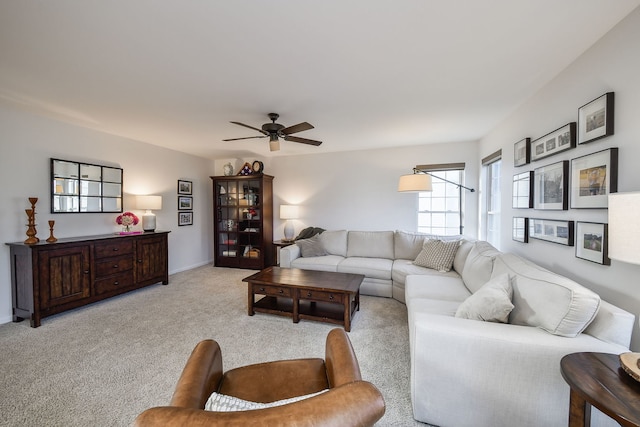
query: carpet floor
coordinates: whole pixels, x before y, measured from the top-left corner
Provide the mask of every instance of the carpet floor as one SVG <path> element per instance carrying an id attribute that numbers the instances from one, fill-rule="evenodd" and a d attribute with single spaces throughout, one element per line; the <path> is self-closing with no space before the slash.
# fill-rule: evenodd
<path id="1" fill-rule="evenodd" d="M 155 285 L 104 301 L 44 319 L 40 328 L 31 328 L 28 321 L 0 325 L 0 371 L 3 377 L 0 387 L 0 426 L 127 426 L 146 408 L 168 404 L 185 362 L 197 342 L 209 338 L 217 340 L 222 348 L 224 369 L 273 360 L 307 357 L 323 357 L 326 334 L 337 325 L 302 320 L 296 325 L 289 318 L 259 313 L 247 316 L 246 284 L 241 280 L 255 271 L 204 266 L 172 275 L 168 286 Z M 355 315 L 349 335 L 359 360 L 363 378 L 376 385 L 385 397 L 386 411 L 378 426 L 426 426 L 413 420 L 410 399 L 410 363 L 406 306 L 394 299 L 362 296 L 360 311 Z"/>

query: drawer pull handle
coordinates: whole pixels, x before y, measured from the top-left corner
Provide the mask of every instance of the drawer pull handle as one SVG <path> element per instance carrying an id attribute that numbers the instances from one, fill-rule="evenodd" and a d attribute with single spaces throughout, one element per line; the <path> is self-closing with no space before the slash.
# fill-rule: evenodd
<path id="1" fill-rule="evenodd" d="M 309 291 L 307 294 L 307 297 L 311 297 L 312 295 L 311 291 L 310 293 Z"/>
<path id="2" fill-rule="evenodd" d="M 116 246 L 115 248 L 114 246 L 113 251 L 118 251 L 119 250 Z"/>
<path id="3" fill-rule="evenodd" d="M 279 291 L 280 294 L 283 294 L 284 292 L 281 288 Z"/>
<path id="4" fill-rule="evenodd" d="M 259 288 L 259 291 L 263 292 L 265 289 L 263 288 Z"/>
<path id="5" fill-rule="evenodd" d="M 120 267 L 116 264 L 117 265 L 113 265 L 113 269 L 114 268 L 116 269 Z"/>
<path id="6" fill-rule="evenodd" d="M 331 293 L 329 296 L 330 301 L 331 300 L 335 299 L 334 298 L 334 297 Z"/>
<path id="7" fill-rule="evenodd" d="M 114 284 L 114 285 L 118 286 L 116 285 L 119 285 L 119 281 L 115 281 Z"/>
<path id="8" fill-rule="evenodd" d="M 84 274 L 89 274 L 89 270 L 84 270 Z"/>

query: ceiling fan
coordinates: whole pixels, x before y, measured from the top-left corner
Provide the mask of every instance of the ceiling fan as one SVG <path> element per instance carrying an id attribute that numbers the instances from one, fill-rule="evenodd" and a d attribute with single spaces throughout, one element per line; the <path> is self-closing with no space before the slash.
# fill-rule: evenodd
<path id="1" fill-rule="evenodd" d="M 307 122 L 303 122 L 292 126 L 286 127 L 276 122 L 280 115 L 276 113 L 269 113 L 268 116 L 272 123 L 266 123 L 261 126 L 261 129 L 248 125 L 239 122 L 231 121 L 231 123 L 252 129 L 257 131 L 264 135 L 258 136 L 245 137 L 239 138 L 225 139 L 222 141 L 232 141 L 257 138 L 264 138 L 269 137 L 269 141 L 270 151 L 278 151 L 280 148 L 279 138 L 283 138 L 286 141 L 290 141 L 317 146 L 321 145 L 322 141 L 313 140 L 290 135 L 292 134 L 312 129 L 315 127 Z"/>

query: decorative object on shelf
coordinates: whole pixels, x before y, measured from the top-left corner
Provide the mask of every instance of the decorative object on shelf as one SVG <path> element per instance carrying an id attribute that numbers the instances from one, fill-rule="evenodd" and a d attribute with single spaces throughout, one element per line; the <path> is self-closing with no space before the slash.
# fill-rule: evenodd
<path id="1" fill-rule="evenodd" d="M 145 210 L 145 212 L 142 216 L 142 227 L 145 232 L 151 232 L 155 231 L 156 227 L 156 217 L 152 210 L 162 210 L 162 196 L 154 195 L 137 195 L 136 198 L 136 206 L 138 209 Z"/>
<path id="2" fill-rule="evenodd" d="M 521 140 L 514 144 L 514 166 L 516 167 L 525 165 L 530 163 L 531 143 L 531 138 L 526 138 Z"/>
<path id="3" fill-rule="evenodd" d="M 230 231 L 234 231 L 235 229 L 235 221 L 232 219 L 227 219 L 225 222 L 226 230 Z"/>
<path id="4" fill-rule="evenodd" d="M 280 205 L 280 219 L 286 219 L 284 230 L 284 237 L 283 241 L 292 241 L 295 235 L 294 232 L 294 228 L 292 220 L 297 219 L 299 214 L 298 206 L 294 205 Z"/>
<path id="5" fill-rule="evenodd" d="M 608 194 L 617 192 L 618 158 L 618 148 L 612 148 L 576 158 L 571 160 L 571 208 L 607 208 L 608 204 Z"/>
<path id="6" fill-rule="evenodd" d="M 251 165 L 247 162 L 246 161 L 238 173 L 239 176 L 246 176 L 251 175 L 253 174 L 253 170 Z"/>
<path id="7" fill-rule="evenodd" d="M 569 161 L 566 160 L 542 167 L 534 169 L 534 209 L 549 210 L 568 210 L 568 179 Z"/>
<path id="8" fill-rule="evenodd" d="M 531 142 L 530 155 L 532 161 L 536 161 L 546 157 L 576 147 L 576 122 L 571 122 L 564 126 L 537 139 Z"/>
<path id="9" fill-rule="evenodd" d="M 139 223 L 139 219 L 134 213 L 127 211 L 120 215 L 116 218 L 116 222 L 123 227 L 122 233 L 132 233 L 132 227 Z"/>
<path id="10" fill-rule="evenodd" d="M 640 192 L 626 192 L 624 193 L 611 193 L 608 197 L 608 254 L 610 258 L 615 260 L 633 264 L 640 264 L 640 224 L 638 221 L 638 212 L 640 212 Z"/>
<path id="11" fill-rule="evenodd" d="M 192 181 L 182 180 L 178 180 L 178 186 L 177 193 L 179 194 L 188 195 L 192 195 L 193 187 Z"/>
<path id="12" fill-rule="evenodd" d="M 223 172 L 224 176 L 232 176 L 234 173 L 234 169 L 233 165 L 229 162 L 223 166 Z"/>
<path id="13" fill-rule="evenodd" d="M 574 222 L 572 221 L 551 220 L 545 219 L 529 219 L 529 237 L 570 246 L 574 246 Z"/>
<path id="14" fill-rule="evenodd" d="M 49 220 L 48 222 L 50 230 L 50 234 L 49 238 L 46 239 L 46 242 L 51 243 L 53 243 L 57 241 L 58 240 L 54 235 L 54 227 L 55 221 L 53 220 Z"/>
<path id="15" fill-rule="evenodd" d="M 252 164 L 252 169 L 254 173 L 258 174 L 263 172 L 264 167 L 263 162 L 262 162 L 258 160 L 254 160 L 254 161 Z"/>
<path id="16" fill-rule="evenodd" d="M 180 211 L 182 212 L 178 212 L 178 225 L 180 226 L 184 226 L 193 225 L 193 212 L 191 211 Z"/>
<path id="17" fill-rule="evenodd" d="M 614 134 L 614 93 L 610 92 L 601 96 L 579 108 L 578 113 L 579 113 L 578 144 L 582 144 L 594 141 Z"/>
<path id="18" fill-rule="evenodd" d="M 604 265 L 610 265 L 610 260 L 608 256 L 608 225 L 600 223 L 582 222 L 578 221 L 576 224 L 576 250 L 575 255 L 576 257 Z"/>
<path id="19" fill-rule="evenodd" d="M 528 232 L 529 222 L 529 218 L 519 217 L 513 217 L 512 232 L 512 239 L 519 242 L 524 243 L 528 243 L 528 238 L 529 234 Z"/>
<path id="20" fill-rule="evenodd" d="M 533 208 L 533 198 L 534 190 L 533 186 L 534 182 L 534 171 L 528 171 L 513 176 L 512 201 L 512 208 Z"/>
<path id="21" fill-rule="evenodd" d="M 35 210 L 35 206 L 38 200 L 39 199 L 35 197 L 31 197 L 28 199 L 31 204 L 31 209 L 25 209 L 26 214 L 28 218 L 28 225 L 27 223 L 28 228 L 26 234 L 29 237 L 23 242 L 26 244 L 34 244 L 39 242 L 39 238 L 37 237 L 37 233 L 35 221 L 35 216 L 36 212 Z"/>

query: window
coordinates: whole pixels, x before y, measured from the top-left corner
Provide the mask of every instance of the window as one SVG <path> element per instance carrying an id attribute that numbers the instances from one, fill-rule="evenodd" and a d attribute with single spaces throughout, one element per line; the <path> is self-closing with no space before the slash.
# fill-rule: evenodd
<path id="1" fill-rule="evenodd" d="M 501 150 L 491 155 L 482 160 L 484 170 L 486 190 L 485 209 L 485 222 L 486 228 L 485 235 L 487 241 L 497 248 L 500 247 L 501 208 Z"/>
<path id="2" fill-rule="evenodd" d="M 417 170 L 428 171 L 432 176 L 432 192 L 418 192 L 418 232 L 442 235 L 453 235 L 462 234 L 462 227 L 463 223 L 462 210 L 461 189 L 457 184 L 463 183 L 464 171 L 464 164 L 453 164 L 449 165 L 431 165 L 416 166 Z"/>

